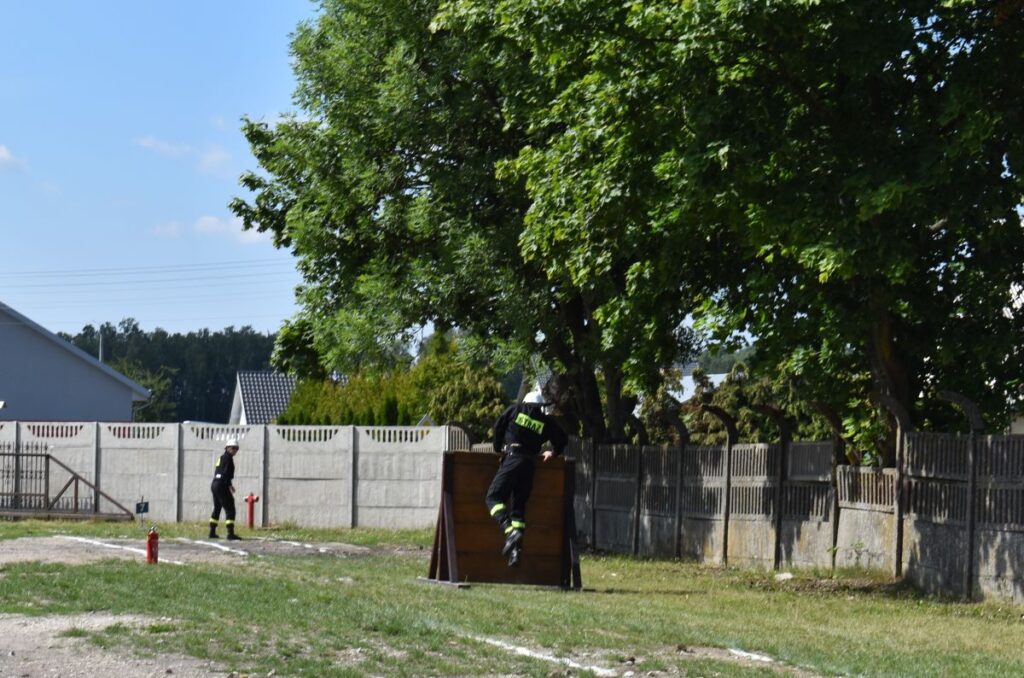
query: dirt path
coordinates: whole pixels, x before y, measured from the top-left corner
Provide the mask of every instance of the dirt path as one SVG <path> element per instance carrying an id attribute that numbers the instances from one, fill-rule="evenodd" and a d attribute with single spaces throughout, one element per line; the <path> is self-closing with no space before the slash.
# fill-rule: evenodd
<path id="1" fill-rule="evenodd" d="M 92 678 L 173 676 L 191 678 L 222 677 L 229 674 L 197 659 L 175 655 L 162 655 L 151 658 L 141 658 L 119 650 L 104 650 L 92 645 L 82 638 L 63 635 L 72 630 L 97 632 L 115 624 L 137 627 L 158 621 L 132 616 L 120 616 L 99 613 L 79 615 L 30 617 L 20 615 L 0 614 L 0 678 Z"/>

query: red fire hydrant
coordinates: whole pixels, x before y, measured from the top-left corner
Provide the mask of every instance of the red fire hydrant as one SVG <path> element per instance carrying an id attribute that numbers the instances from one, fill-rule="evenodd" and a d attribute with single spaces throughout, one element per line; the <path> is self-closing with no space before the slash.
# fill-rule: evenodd
<path id="1" fill-rule="evenodd" d="M 146 562 L 149 564 L 157 564 L 158 560 L 159 540 L 158 530 L 154 524 L 151 528 L 148 534 L 146 549 Z"/>
<path id="2" fill-rule="evenodd" d="M 250 530 L 254 527 L 254 504 L 259 501 L 259 497 L 251 493 L 245 497 L 245 501 L 248 505 L 247 518 L 247 525 Z"/>

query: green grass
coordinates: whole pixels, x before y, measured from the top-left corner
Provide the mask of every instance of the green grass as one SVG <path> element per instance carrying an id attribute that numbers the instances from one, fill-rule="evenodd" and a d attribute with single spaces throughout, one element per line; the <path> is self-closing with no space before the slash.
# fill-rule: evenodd
<path id="1" fill-rule="evenodd" d="M 478 585 L 460 590 L 416 582 L 426 569 L 425 558 L 381 549 L 366 557 L 329 558 L 304 556 L 252 558 L 227 568 L 212 565 L 156 566 L 114 560 L 79 567 L 26 563 L 0 567 L 0 613 L 65 614 L 95 611 L 148 616 L 152 621 L 139 627 L 122 624 L 86 636 L 99 646 L 131 646 L 143 652 L 177 652 L 219 662 L 225 669 L 248 673 L 327 676 L 382 675 L 564 674 L 565 669 L 534 659 L 520 657 L 471 639 L 471 635 L 493 637 L 624 672 L 678 671 L 684 675 L 774 675 L 769 668 L 749 668 L 713 659 L 687 658 L 685 648 L 735 648 L 762 653 L 821 674 L 925 676 L 1024 674 L 1024 609 L 988 604 L 970 605 L 923 597 L 878 575 L 843 571 L 834 578 L 804 572 L 788 582 L 776 582 L 770 573 L 729 570 L 674 561 L 644 561 L 612 556 L 584 557 L 583 580 L 589 591 L 578 593 L 529 587 Z M 428 534 L 298 530 L 283 537 L 384 545 L 422 544 Z M 71 533 L 114 537 L 97 525 L 0 523 L 0 539 L 27 534 Z"/>

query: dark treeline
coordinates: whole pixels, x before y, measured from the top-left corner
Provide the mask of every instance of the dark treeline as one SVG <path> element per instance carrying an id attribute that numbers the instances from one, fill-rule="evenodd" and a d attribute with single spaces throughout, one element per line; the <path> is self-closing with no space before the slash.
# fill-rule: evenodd
<path id="1" fill-rule="evenodd" d="M 171 333 L 159 328 L 153 331 L 143 331 L 134 319 L 126 318 L 116 325 L 105 323 L 98 328 L 89 324 L 73 336 L 61 333 L 62 337 L 93 356 L 99 356 L 100 337 L 102 333 L 104 362 L 154 391 L 149 403 L 139 404 L 135 413 L 135 421 L 159 421 L 190 420 L 224 422 L 229 417 L 237 371 L 268 369 L 275 336 L 258 332 L 248 326 L 237 329 L 231 326 L 217 332 L 203 329 L 183 334 Z"/>

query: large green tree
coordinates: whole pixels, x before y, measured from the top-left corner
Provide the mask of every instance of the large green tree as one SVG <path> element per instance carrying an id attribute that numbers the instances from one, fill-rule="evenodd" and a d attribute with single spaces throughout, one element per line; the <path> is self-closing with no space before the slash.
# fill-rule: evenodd
<path id="1" fill-rule="evenodd" d="M 682 326 L 694 295 L 675 270 L 688 254 L 670 234 L 650 232 L 626 193 L 644 186 L 651 169 L 623 167 L 623 176 L 601 184 L 588 175 L 589 190 L 606 193 L 615 206 L 589 216 L 567 203 L 562 211 L 576 215 L 568 227 L 590 229 L 595 237 L 588 247 L 562 246 L 565 218 L 546 226 L 542 214 L 531 215 L 532 194 L 540 188 L 522 169 L 533 148 L 543 148 L 560 137 L 559 125 L 536 124 L 531 109 L 548 105 L 554 84 L 535 71 L 528 51 L 501 37 L 491 11 L 468 17 L 439 13 L 439 2 L 400 0 L 326 0 L 317 19 L 299 26 L 292 42 L 300 115 L 274 125 L 248 121 L 244 131 L 264 172 L 244 175 L 243 183 L 254 195 L 231 203 L 247 227 L 272 231 L 278 246 L 293 248 L 306 282 L 299 293 L 303 311 L 282 329 L 278 363 L 299 370 L 353 372 L 366 365 L 386 365 L 414 328 L 430 323 L 440 328 L 458 327 L 468 345 L 511 364 L 537 354 L 564 375 L 570 406 L 584 434 L 601 439 L 620 439 L 632 404 L 623 392 L 657 384 L 660 366 L 688 353 L 692 337 Z M 580 176 L 552 177 L 565 188 Z"/>
<path id="2" fill-rule="evenodd" d="M 538 353 L 566 372 L 584 434 L 620 439 L 632 403 L 624 391 L 654 392 L 664 368 L 689 348 L 681 323 L 688 313 L 722 341 L 746 331 L 759 341 L 752 367 L 786 376 L 807 400 L 831 403 L 861 443 L 889 450 L 874 394 L 890 395 L 921 421 L 948 427 L 956 415 L 930 395 L 947 387 L 974 397 L 997 425 L 1018 392 L 1024 360 L 1024 314 L 1013 310 L 1011 291 L 1024 285 L 1024 242 L 1019 213 L 1022 200 L 1024 8 L 1014 0 L 987 2 L 693 1 L 522 0 L 433 2 L 328 0 L 319 19 L 300 27 L 293 42 L 302 116 L 274 126 L 249 122 L 245 130 L 263 170 L 243 180 L 255 197 L 232 204 L 248 226 L 273 231 L 277 244 L 294 248 L 306 277 L 302 314 L 282 333 L 300 365 L 312 355 L 327 369 L 362 362 L 386 362 L 409 327 L 429 322 L 462 328 L 491 348 L 504 345 L 514 356 Z"/>
<path id="3" fill-rule="evenodd" d="M 748 331 L 759 339 L 755 367 L 790 376 L 806 400 L 831 403 L 865 447 L 884 443 L 874 393 L 888 394 L 921 420 L 948 427 L 959 415 L 929 396 L 947 387 L 976 398 L 998 426 L 1018 392 L 1022 370 L 1022 313 L 1012 313 L 1011 293 L 1024 282 L 1024 235 L 1020 222 L 1024 89 L 1018 74 L 1024 64 L 1024 7 L 1018 2 L 676 2 L 672 0 L 633 2 L 526 0 L 452 0 L 444 13 L 446 26 L 493 20 L 492 43 L 530 55 L 531 68 L 548 86 L 519 93 L 543 105 L 514 107 L 532 126 L 553 131 L 546 144 L 525 149 L 509 167 L 527 183 L 531 200 L 526 241 L 548 252 L 567 251 L 575 284 L 586 287 L 603 256 L 634 233 L 697 249 L 686 261 L 715 277 L 697 320 L 722 341 Z M 649 276 L 649 297 L 696 274 L 687 270 L 683 279 Z"/>

